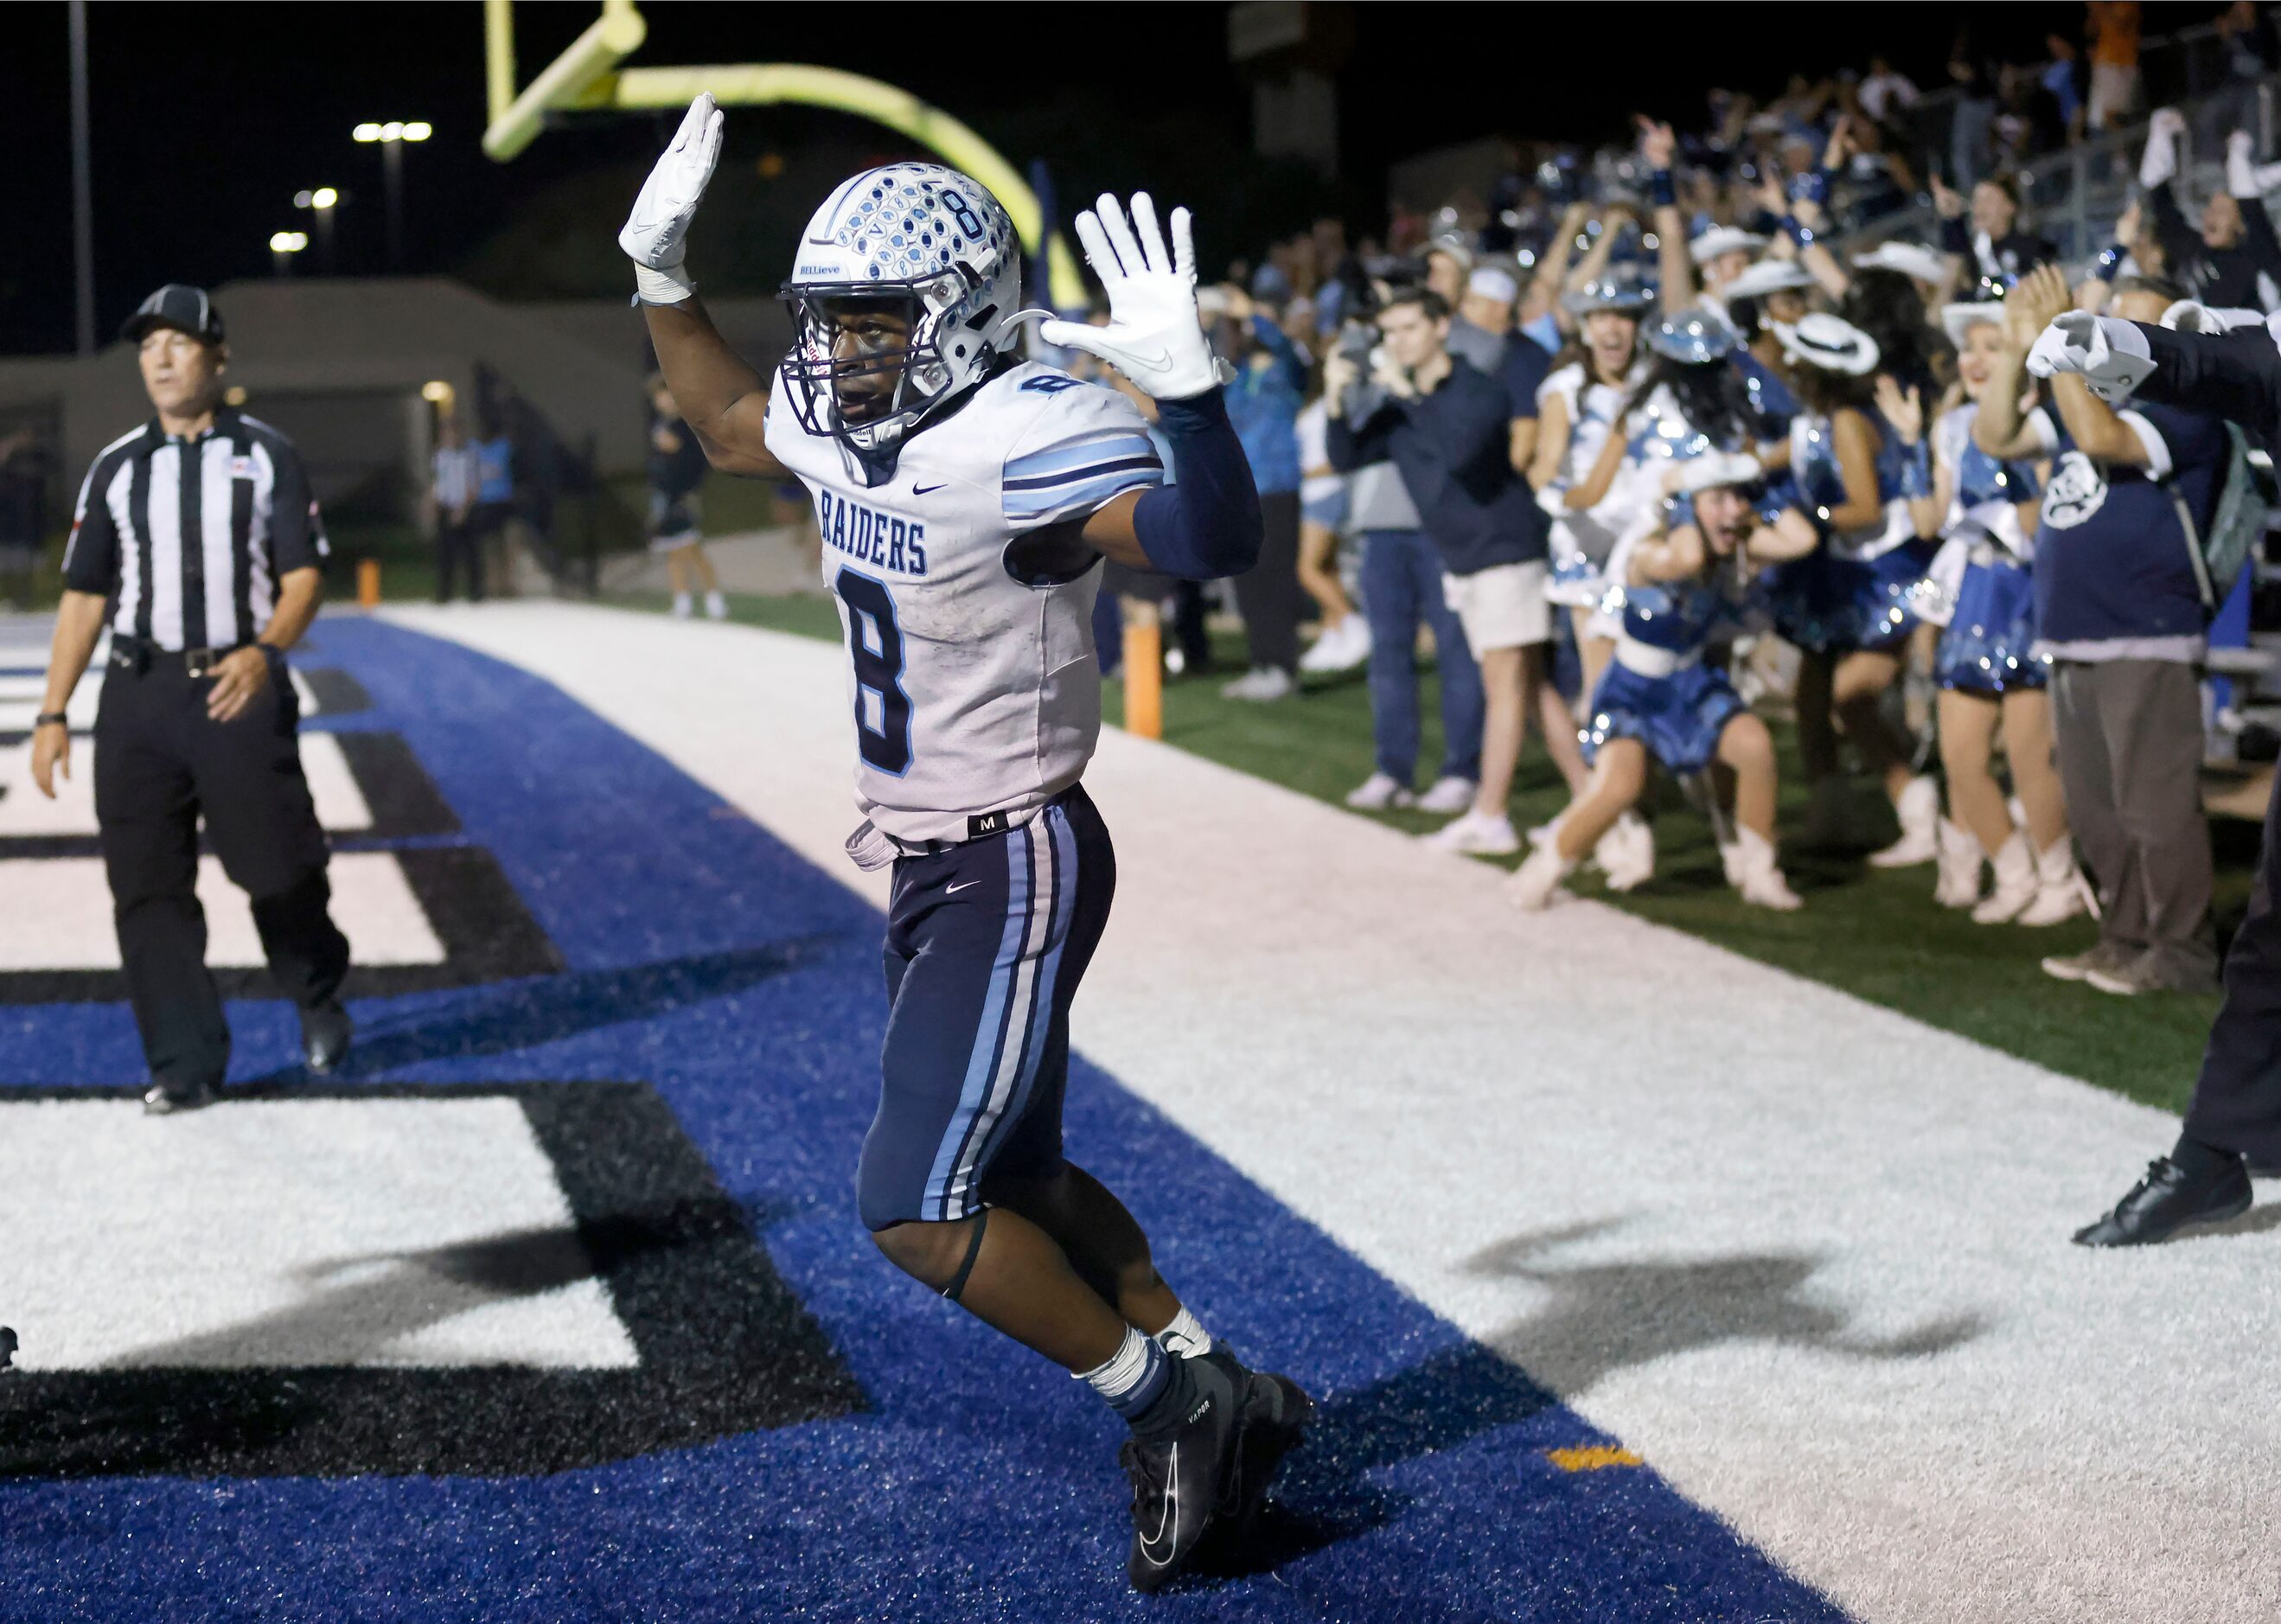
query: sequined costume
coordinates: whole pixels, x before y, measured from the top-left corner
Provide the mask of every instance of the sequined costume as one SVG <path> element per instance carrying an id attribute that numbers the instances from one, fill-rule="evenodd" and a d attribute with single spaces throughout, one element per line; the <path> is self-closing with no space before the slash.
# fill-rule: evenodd
<path id="1" fill-rule="evenodd" d="M 1813 653 L 1891 650 L 1903 642 L 1918 622 L 1910 599 L 1937 551 L 1934 544 L 1916 538 L 1907 500 L 1908 486 L 1922 476 L 1921 448 L 1914 454 L 1880 419 L 1871 416 L 1880 438 L 1875 463 L 1880 515 L 1873 522 L 1848 534 L 1833 530 L 1828 514 L 1846 499 L 1844 485 L 1829 419 L 1802 414 L 1792 421 L 1790 503 L 1814 522 L 1823 539 L 1814 553 L 1773 570 L 1771 586 L 1775 626 L 1785 639 Z"/>
<path id="2" fill-rule="evenodd" d="M 1723 669 L 1703 658 L 1715 631 L 1739 620 L 1742 610 L 1731 562 L 1694 577 L 1643 586 L 1628 586 L 1622 592 L 1622 630 L 1612 661 L 1595 690 L 1589 715 L 1579 736 L 1588 761 L 1611 738 L 1637 739 L 1666 769 L 1682 776 L 1700 771 L 1713 761 L 1724 726 L 1748 708 Z"/>
<path id="3" fill-rule="evenodd" d="M 2032 574 L 2033 537 L 2021 523 L 2015 504 L 2037 499 L 2042 490 L 2032 464 L 1994 458 L 1973 443 L 1972 431 L 1978 406 L 1968 402 L 1944 414 L 1935 428 L 1935 455 L 1940 465 L 1953 471 L 1953 495 L 1943 528 L 1942 560 L 1934 566 L 1934 579 L 1954 578 L 1953 606 L 1936 657 L 1935 676 L 1942 688 L 1994 696 L 2016 689 L 2041 689 L 2047 681 L 2050 662 L 2031 653 L 2037 633 Z M 2030 421 L 2051 440 L 2048 421 L 2039 412 Z"/>

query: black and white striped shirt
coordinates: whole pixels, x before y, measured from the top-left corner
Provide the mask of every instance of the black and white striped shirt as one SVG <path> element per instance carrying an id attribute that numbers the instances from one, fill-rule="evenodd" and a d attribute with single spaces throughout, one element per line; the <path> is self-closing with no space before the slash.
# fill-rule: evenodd
<path id="1" fill-rule="evenodd" d="M 222 408 L 210 429 L 192 441 L 167 436 L 155 419 L 103 449 L 82 483 L 65 563 L 65 584 L 73 590 L 116 596 L 112 630 L 149 639 L 163 649 L 228 648 L 254 640 L 274 610 L 276 582 L 290 571 L 320 565 L 329 551 L 318 510 L 299 453 L 276 429 L 231 408 Z"/>

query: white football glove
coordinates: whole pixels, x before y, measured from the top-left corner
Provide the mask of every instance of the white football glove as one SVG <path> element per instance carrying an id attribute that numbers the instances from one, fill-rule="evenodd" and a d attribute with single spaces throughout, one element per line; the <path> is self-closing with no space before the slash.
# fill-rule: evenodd
<path id="1" fill-rule="evenodd" d="M 722 143 L 723 117 L 710 92 L 695 97 L 676 134 L 645 182 L 617 241 L 635 263 L 639 301 L 653 304 L 677 304 L 692 297 L 696 286 L 684 270 L 687 229 L 717 161 Z"/>
<path id="2" fill-rule="evenodd" d="M 2120 404 L 2157 368 L 2144 335 L 2129 321 L 2083 312 L 2070 312 L 2058 316 L 2036 340 L 2025 362 L 2029 372 L 2040 378 L 2071 373 L 2084 376 L 2093 394 L 2110 404 Z"/>
<path id="3" fill-rule="evenodd" d="M 1086 351 L 1113 365 L 1144 392 L 1159 400 L 1181 400 L 1199 396 L 1233 378 L 1233 370 L 1216 360 L 1202 329 L 1195 293 L 1195 267 L 1190 212 L 1177 207 L 1171 214 L 1172 252 L 1167 253 L 1152 199 L 1145 193 L 1134 193 L 1131 200 L 1132 223 L 1114 196 L 1104 194 L 1074 221 L 1077 234 L 1108 295 L 1111 321 L 1106 328 L 1051 319 L 1040 323 L 1039 336 L 1048 344 Z"/>

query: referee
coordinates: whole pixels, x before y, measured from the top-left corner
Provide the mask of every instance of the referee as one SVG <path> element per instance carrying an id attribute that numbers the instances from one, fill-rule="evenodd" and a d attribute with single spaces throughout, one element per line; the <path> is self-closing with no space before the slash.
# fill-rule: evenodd
<path id="1" fill-rule="evenodd" d="M 160 1115 L 210 1103 L 227 1073 L 230 1034 L 205 959 L 206 924 L 196 893 L 199 824 L 228 878 L 245 891 L 273 977 L 298 1007 L 308 1068 L 326 1072 L 345 1054 L 352 1028 L 336 996 L 349 964 L 349 944 L 329 916 L 328 849 L 298 760 L 297 706 L 283 657 L 316 616 L 326 543 L 305 468 L 294 446 L 274 429 L 222 404 L 223 321 L 204 290 L 172 283 L 149 297 L 126 325 L 156 417 L 103 449 L 78 496 L 43 705 L 35 728 L 32 773 L 40 790 L 52 798 L 55 769 L 69 773 L 70 737 L 63 712 L 108 620 L 112 640 L 95 731 L 95 801 L 124 972 L 151 1079 L 144 1107 Z"/>

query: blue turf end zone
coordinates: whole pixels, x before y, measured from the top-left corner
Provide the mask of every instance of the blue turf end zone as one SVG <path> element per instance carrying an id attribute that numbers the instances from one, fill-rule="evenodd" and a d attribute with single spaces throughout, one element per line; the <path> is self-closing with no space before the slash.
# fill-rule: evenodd
<path id="1" fill-rule="evenodd" d="M 649 750 L 533 677 L 451 645 L 346 615 L 324 623 L 317 663 L 346 668 L 372 696 L 371 710 L 312 724 L 398 732 L 565 958 L 563 975 L 360 1001 L 360 1044 L 347 1085 L 633 1079 L 655 1087 L 862 1389 L 859 1412 L 538 1478 L 98 1479 L 0 1481 L 0 1620 L 1837 1620 L 1839 1611 L 1641 1465 L 1567 1473 L 1546 1450 L 1615 1442 L 1401 1292 L 1081 1058 L 1070 1086 L 1070 1151 L 1120 1192 L 1151 1233 L 1162 1268 L 1209 1325 L 1253 1360 L 1290 1371 L 1323 1401 L 1320 1429 L 1291 1465 L 1256 1570 L 1143 1600 L 1125 1592 L 1125 1496 L 1114 1419 L 1078 1384 L 906 1280 L 879 1258 L 856 1220 L 851 1172 L 871 1107 L 884 1016 L 877 913 Z M 0 1083 L 46 1087 L 136 1084 L 141 1063 L 122 1004 L 0 1006 Z M 282 1003 L 234 1002 L 237 1079 L 282 1073 L 293 1059 L 293 1017 Z M 697 703 L 765 703 L 765 697 L 707 694 Z"/>

